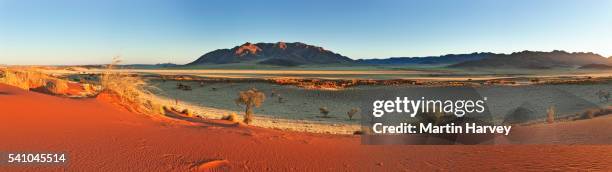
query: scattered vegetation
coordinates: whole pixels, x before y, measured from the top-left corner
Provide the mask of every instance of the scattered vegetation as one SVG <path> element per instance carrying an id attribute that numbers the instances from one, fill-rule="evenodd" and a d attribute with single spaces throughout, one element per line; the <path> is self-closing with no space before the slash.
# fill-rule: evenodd
<path id="1" fill-rule="evenodd" d="M 608 102 L 611 96 L 610 97 L 610 92 L 608 91 L 601 90 L 596 93 L 599 99 L 603 102 Z"/>
<path id="2" fill-rule="evenodd" d="M 608 115 L 612 114 L 612 107 L 606 107 L 608 108 L 603 108 L 589 109 L 585 111 L 580 114 L 577 114 L 575 119 L 590 119 L 601 116 Z"/>
<path id="3" fill-rule="evenodd" d="M 239 95 L 237 99 L 235 99 L 235 103 L 238 105 L 244 105 L 245 109 L 245 117 L 243 122 L 247 124 L 248 124 L 252 121 L 253 115 L 253 109 L 257 107 L 260 107 L 265 100 L 265 93 L 261 92 L 254 88 L 251 89 L 246 91 L 240 91 Z"/>
<path id="4" fill-rule="evenodd" d="M 3 76 L 0 80 L 0 82 L 9 85 L 21 88 L 22 89 L 27 90 L 38 87 L 45 86 L 47 80 L 51 79 L 51 77 L 47 75 L 40 72 L 34 68 L 5 68 L 0 70 L 2 70 Z"/>
<path id="5" fill-rule="evenodd" d="M 177 84 L 177 89 L 183 90 L 186 91 L 191 91 L 192 89 L 192 87 L 188 85 L 183 84 L 179 82 Z"/>
<path id="6" fill-rule="evenodd" d="M 612 106 L 606 106 L 608 107 L 597 108 L 593 108 L 587 109 L 581 112 L 575 114 L 571 116 L 567 116 L 562 118 L 557 118 L 557 120 L 570 120 L 572 121 L 589 119 L 596 118 L 602 116 L 608 115 L 612 115 Z"/>

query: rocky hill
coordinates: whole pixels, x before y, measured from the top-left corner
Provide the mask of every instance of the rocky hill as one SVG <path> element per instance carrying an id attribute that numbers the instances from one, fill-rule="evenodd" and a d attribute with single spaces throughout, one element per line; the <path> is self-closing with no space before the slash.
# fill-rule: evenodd
<path id="1" fill-rule="evenodd" d="M 310 45 L 298 42 L 292 43 L 286 43 L 282 42 L 274 43 L 261 43 L 253 44 L 248 42 L 244 44 L 230 49 L 220 49 L 207 53 L 203 55 L 193 62 L 186 65 L 218 64 L 241 63 L 248 63 L 265 64 L 283 66 L 294 66 L 308 64 L 334 64 L 351 63 L 354 61 L 349 58 L 317 46 Z"/>

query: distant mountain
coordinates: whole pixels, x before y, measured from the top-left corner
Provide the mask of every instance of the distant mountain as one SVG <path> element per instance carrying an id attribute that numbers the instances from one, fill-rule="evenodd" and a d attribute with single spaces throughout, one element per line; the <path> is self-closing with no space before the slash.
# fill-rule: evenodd
<path id="1" fill-rule="evenodd" d="M 582 66 L 578 69 L 587 69 L 604 70 L 612 70 L 612 65 L 598 64 L 590 64 Z"/>
<path id="2" fill-rule="evenodd" d="M 156 64 L 131 64 L 121 65 L 119 66 L 130 68 L 163 68 L 174 67 L 179 66 L 179 65 L 171 63 L 160 63 Z"/>
<path id="3" fill-rule="evenodd" d="M 490 57 L 497 54 L 491 53 L 472 53 L 470 54 L 451 54 L 439 56 L 417 57 L 394 57 L 383 59 L 362 59 L 356 60 L 357 63 L 364 64 L 387 65 L 398 65 L 419 64 L 426 64 L 431 65 L 444 64 L 448 65 L 449 64 L 453 64 L 467 61 L 471 61 L 478 60 Z"/>
<path id="4" fill-rule="evenodd" d="M 282 42 L 274 43 L 261 43 L 253 44 L 248 42 L 242 45 L 229 49 L 220 49 L 212 51 L 203 55 L 193 62 L 186 65 L 220 64 L 241 63 L 250 63 L 265 64 L 283 66 L 294 66 L 308 64 L 334 64 L 351 63 L 354 61 L 349 58 L 317 46 L 310 45 L 298 42 L 292 43 L 286 43 Z"/>
<path id="5" fill-rule="evenodd" d="M 563 51 L 558 51 L 556 50 L 551 52 L 527 51 L 517 52 L 510 54 L 496 54 L 489 57 L 478 60 L 461 62 L 450 66 L 456 68 L 508 68 L 531 69 L 547 69 L 561 67 L 577 67 L 589 64 L 597 64 L 612 65 L 612 59 L 609 59 L 594 53 L 585 53 L 581 52 L 575 53 L 570 53 Z"/>

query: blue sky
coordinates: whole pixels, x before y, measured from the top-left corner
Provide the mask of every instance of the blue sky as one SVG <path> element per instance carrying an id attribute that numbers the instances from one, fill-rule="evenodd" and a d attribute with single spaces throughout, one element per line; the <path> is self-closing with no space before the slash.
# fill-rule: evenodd
<path id="1" fill-rule="evenodd" d="M 509 53 L 514 51 L 531 50 L 548 51 L 557 49 L 571 51 L 589 51 L 612 57 L 612 0 L 421 0 L 283 0 L 246 1 L 240 0 L 106 0 L 102 1 L 62 0 L 49 1 L 11 0 L 0 0 L 0 64 L 97 64 L 110 62 L 112 57 L 119 55 L 127 63 L 160 63 L 164 62 L 185 63 L 192 61 L 206 52 L 222 48 L 229 48 L 247 42 L 301 42 L 317 45 L 352 58 L 376 58 L 396 56 L 423 56 L 456 53 L 487 52 Z"/>

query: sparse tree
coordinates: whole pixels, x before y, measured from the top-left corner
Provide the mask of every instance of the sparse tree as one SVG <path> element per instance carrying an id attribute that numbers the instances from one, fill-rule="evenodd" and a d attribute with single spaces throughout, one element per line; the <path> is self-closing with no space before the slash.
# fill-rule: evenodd
<path id="1" fill-rule="evenodd" d="M 352 120 L 352 118 L 358 111 L 359 113 L 359 109 L 358 108 L 355 108 L 351 109 L 351 110 L 347 112 L 347 116 L 349 117 L 349 120 Z"/>
<path id="2" fill-rule="evenodd" d="M 245 114 L 244 123 L 248 124 L 252 121 L 253 109 L 257 107 L 260 107 L 265 100 L 265 93 L 261 92 L 254 88 L 251 89 L 246 91 L 240 91 L 239 96 L 236 100 L 235 98 L 235 103 L 238 105 L 244 105 L 245 107 Z"/>
<path id="3" fill-rule="evenodd" d="M 320 108 L 319 108 L 321 115 L 322 113 L 324 117 L 328 117 L 329 111 L 327 108 L 328 107 L 322 107 Z"/>

